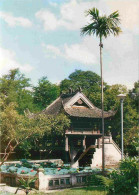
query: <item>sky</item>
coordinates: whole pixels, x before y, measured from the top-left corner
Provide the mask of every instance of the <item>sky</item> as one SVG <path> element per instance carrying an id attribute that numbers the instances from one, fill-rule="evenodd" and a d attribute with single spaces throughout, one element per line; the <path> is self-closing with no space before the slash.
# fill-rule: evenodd
<path id="1" fill-rule="evenodd" d="M 47 76 L 48 80 L 54 83 L 59 83 L 77 69 L 92 71 L 100 75 L 99 52 L 99 39 L 94 36 L 81 36 L 80 29 L 90 22 L 90 18 L 85 16 L 85 11 L 94 7 L 98 8 L 101 15 L 105 14 L 108 15 L 117 10 L 119 11 L 121 22 L 120 26 L 123 32 L 118 37 L 110 36 L 107 39 L 103 40 L 103 71 L 104 81 L 110 85 L 117 84 L 122 84 L 127 86 L 130 90 L 139 78 L 139 16 L 138 12 L 139 8 L 139 0 L 0 0 L 0 77 L 3 75 L 8 73 L 10 69 L 19 68 L 21 72 L 25 74 L 25 76 L 31 78 L 32 85 L 37 85 L 39 79 L 44 76 Z"/>

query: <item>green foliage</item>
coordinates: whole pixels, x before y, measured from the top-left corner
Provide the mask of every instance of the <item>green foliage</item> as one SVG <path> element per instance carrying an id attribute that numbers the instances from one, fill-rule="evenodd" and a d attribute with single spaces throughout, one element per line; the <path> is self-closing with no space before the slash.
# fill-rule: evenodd
<path id="1" fill-rule="evenodd" d="M 132 102 L 132 104 L 134 107 L 134 108 L 138 110 L 139 108 L 139 81 L 138 81 L 134 83 L 134 88 L 133 89 L 129 91 L 129 96 Z"/>
<path id="2" fill-rule="evenodd" d="M 114 189 L 115 193 L 131 194 L 137 194 L 138 186 L 138 162 L 137 158 L 125 158 L 122 162 L 121 160 L 120 166 L 118 170 L 114 170 L 111 174 L 111 179 L 113 180 L 114 184 Z"/>
<path id="3" fill-rule="evenodd" d="M 108 192 L 112 192 L 113 190 L 113 180 L 109 178 L 102 175 L 95 175 L 97 174 L 88 176 L 87 181 L 87 185 L 90 186 L 97 186 L 98 188 L 98 186 L 108 191 Z"/>
<path id="4" fill-rule="evenodd" d="M 89 16 L 90 16 L 92 23 L 91 23 L 87 25 L 81 29 L 81 34 L 86 34 L 90 35 L 94 34 L 100 38 L 105 37 L 103 38 L 107 38 L 110 34 L 114 34 L 114 36 L 118 35 L 121 31 L 121 29 L 118 25 L 120 22 L 119 15 L 118 11 L 113 12 L 113 13 L 108 16 L 105 15 L 101 16 L 99 14 L 99 10 L 97 8 L 93 8 L 86 11 L 86 15 Z"/>
<path id="5" fill-rule="evenodd" d="M 70 87 L 74 90 L 77 90 L 80 86 L 84 92 L 88 92 L 89 94 L 90 87 L 96 86 L 95 89 L 98 89 L 96 91 L 100 90 L 101 84 L 101 80 L 100 76 L 99 76 L 95 73 L 91 71 L 85 71 L 79 70 L 75 70 L 75 72 L 71 73 L 68 78 L 69 79 L 64 79 L 61 83 L 60 85 L 61 91 L 66 92 L 68 92 Z"/>
<path id="6" fill-rule="evenodd" d="M 19 135 L 20 137 L 20 132 L 24 127 L 23 123 L 24 119 L 24 117 L 23 116 L 18 114 L 15 108 L 16 108 L 16 105 L 14 103 L 10 103 L 8 106 L 3 104 L 5 103 L 3 101 L 2 104 L 1 104 L 3 108 L 2 110 L 1 108 L 1 124 L 0 128 L 1 136 L 2 139 L 0 140 L 8 141 L 9 139 L 13 139 L 12 140 L 16 138 L 18 139 Z M 22 134 L 21 135 L 22 137 Z"/>
<path id="7" fill-rule="evenodd" d="M 36 121 L 36 125 L 39 126 L 40 126 L 40 131 L 41 129 L 43 133 L 41 137 L 40 134 L 37 133 L 20 144 L 20 149 L 25 156 L 26 157 L 30 157 L 30 152 L 33 151 L 48 150 L 47 152 L 48 154 L 49 148 L 53 148 L 54 151 L 54 146 L 60 145 L 58 146 L 64 146 L 64 140 L 65 140 L 64 136 L 64 132 L 70 125 L 70 120 L 67 116 L 63 114 L 58 114 L 60 115 L 54 116 L 38 115 L 34 120 Z"/>
<path id="8" fill-rule="evenodd" d="M 35 110 L 33 103 L 33 101 L 32 92 L 28 89 L 31 87 L 30 80 L 30 79 L 25 77 L 24 75 L 20 73 L 19 69 L 12 69 L 14 70 L 10 70 L 8 74 L 5 75 L 0 78 L 0 93 L 2 98 L 4 97 L 5 104 L 7 105 L 11 103 L 12 102 L 16 103 L 17 106 L 16 109 L 20 114 L 23 114 L 25 109 L 27 108 L 31 110 L 31 111 Z"/>
<path id="9" fill-rule="evenodd" d="M 99 175 L 92 175 L 88 176 L 87 183 L 88 186 L 99 186 L 103 188 L 109 192 L 109 194 L 119 194 L 128 195 L 126 194 L 132 195 L 136 195 L 138 191 L 138 162 L 137 158 L 133 157 L 135 158 L 126 158 L 120 162 L 120 165 L 118 169 L 112 171 L 109 175 L 105 176 Z"/>
<path id="10" fill-rule="evenodd" d="M 132 102 L 132 100 L 129 95 L 128 93 L 124 101 L 123 108 L 124 116 L 123 114 L 124 136 L 124 143 L 125 153 L 129 153 L 130 156 L 134 156 L 137 155 L 136 147 L 138 138 L 138 133 L 137 135 L 138 127 L 138 112 L 137 108 L 135 108 Z M 117 140 L 120 144 L 121 137 L 120 139 L 120 132 L 121 128 L 120 126 L 120 122 L 118 122 L 118 119 L 120 119 L 121 112 L 120 111 L 120 104 L 119 107 L 117 114 L 114 118 L 113 123 L 114 124 L 115 122 L 115 126 L 113 125 L 115 130 L 115 132 L 118 128 L 119 130 L 117 138 Z"/>
<path id="11" fill-rule="evenodd" d="M 34 87 L 34 102 L 39 108 L 39 110 L 41 110 L 45 108 L 53 101 L 59 96 L 60 92 L 59 86 L 56 85 L 49 82 L 47 78 L 48 77 L 42 77 L 39 81 L 38 86 Z"/>
<path id="12" fill-rule="evenodd" d="M 63 136 L 65 132 L 64 131 L 65 129 L 69 127 L 70 123 L 70 122 L 69 118 L 65 115 L 64 114 L 60 114 L 56 116 L 49 116 L 50 123 L 51 129 L 51 130 L 50 134 L 55 133 L 57 135 L 61 135 Z"/>
<path id="13" fill-rule="evenodd" d="M 56 99 L 60 92 L 60 89 L 63 93 L 68 92 L 70 87 L 75 91 L 80 87 L 82 88 L 83 92 L 94 105 L 101 108 L 101 80 L 100 76 L 93 72 L 89 71 L 85 71 L 77 70 L 70 74 L 68 78 L 61 81 L 60 87 L 49 82 L 45 76 L 39 80 L 38 86 L 34 87 L 34 92 L 28 89 L 31 87 L 30 83 L 30 79 L 26 78 L 18 69 L 8 71 L 10 72 L 0 78 L 0 93 L 1 123 L 0 129 L 1 127 L 0 135 L 2 142 L 2 152 L 9 142 L 9 147 L 14 147 L 18 141 L 20 147 L 15 148 L 16 152 L 20 149 L 24 153 L 26 157 L 30 157 L 30 151 L 32 150 L 37 151 L 46 149 L 48 146 L 52 146 L 53 144 L 63 146 L 64 144 L 64 130 L 71 124 L 68 118 L 62 114 L 58 116 L 52 116 L 46 117 L 38 115 L 35 119 L 31 118 L 28 118 L 23 115 L 24 110 L 28 108 L 31 112 L 35 112 L 44 108 L 49 104 Z M 116 115 L 110 120 L 105 120 L 105 134 L 110 130 L 112 133 L 114 139 L 120 146 L 120 134 L 121 130 L 120 117 L 121 113 L 120 108 L 120 102 L 117 98 L 117 95 L 121 93 L 127 93 L 126 97 L 124 101 L 124 145 L 125 153 L 127 153 L 131 156 L 137 155 L 138 139 L 138 108 L 139 86 L 139 82 L 136 82 L 133 89 L 128 92 L 125 86 L 117 84 L 110 86 L 104 83 L 104 106 L 105 110 L 117 110 Z M 32 135 L 31 131 L 35 133 Z M 25 136 L 28 139 L 24 139 Z M 12 141 L 10 144 L 10 139 Z"/>
<path id="14" fill-rule="evenodd" d="M 70 123 L 69 119 L 66 116 L 62 115 L 56 116 L 58 117 L 42 115 L 40 114 L 33 118 L 29 118 L 25 116 L 21 115 L 19 115 L 16 109 L 16 105 L 13 103 L 9 103 L 7 106 L 4 101 L 1 100 L 1 118 L 0 133 L 0 137 L 2 145 L 1 151 L 5 153 L 3 157 L 2 162 L 4 162 L 15 149 L 16 148 L 23 143 L 27 143 L 25 142 L 30 138 L 32 141 L 36 136 L 40 138 L 44 136 L 44 133 L 48 135 L 53 136 L 53 140 L 55 138 L 54 135 L 62 135 L 64 134 L 64 130 Z"/>
<path id="15" fill-rule="evenodd" d="M 137 150 L 138 146 L 139 134 L 138 135 L 139 129 L 139 127 L 138 126 L 134 126 L 134 127 L 128 130 L 124 135 L 124 143 L 126 151 L 127 153 L 128 151 L 129 156 L 134 156 L 132 155 L 137 156 L 138 154 L 138 148 Z"/>
<path id="16" fill-rule="evenodd" d="M 82 90 L 85 95 L 92 101 L 95 106 L 101 107 L 101 102 L 100 104 L 101 96 L 101 80 L 100 76 L 95 73 L 91 71 L 74 70 L 76 71 L 72 73 L 71 73 L 68 78 L 69 79 L 65 79 L 62 81 L 61 82 L 60 86 L 61 92 L 66 93 L 68 93 L 70 88 L 72 88 L 73 91 L 76 91 L 80 86 Z M 107 88 L 107 84 L 105 83 L 104 82 L 104 86 L 105 90 Z"/>
<path id="17" fill-rule="evenodd" d="M 21 185 L 18 189 L 17 188 L 16 194 L 17 192 L 20 188 L 24 190 L 26 194 L 30 194 L 29 193 L 32 189 L 37 178 L 29 178 L 27 179 L 21 178 L 18 180 Z"/>
<path id="18" fill-rule="evenodd" d="M 113 85 L 111 86 L 110 87 L 109 85 L 105 91 L 104 98 L 105 106 L 106 110 L 114 110 L 112 109 L 116 110 L 118 109 L 120 105 L 119 103 L 120 103 L 117 97 L 117 95 L 121 94 L 125 94 L 127 93 L 127 89 L 126 86 L 118 84 Z"/>

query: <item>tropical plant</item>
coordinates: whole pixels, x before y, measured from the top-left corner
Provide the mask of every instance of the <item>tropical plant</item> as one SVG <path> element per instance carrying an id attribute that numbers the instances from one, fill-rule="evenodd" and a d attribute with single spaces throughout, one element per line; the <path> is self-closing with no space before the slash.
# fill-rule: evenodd
<path id="1" fill-rule="evenodd" d="M 124 194 L 129 194 L 134 195 L 138 194 L 138 159 L 136 157 L 132 158 L 130 158 L 128 157 L 121 161 L 119 168 L 119 169 L 113 171 L 110 176 L 113 181 L 114 187 L 114 189 L 115 193 L 119 194 L 123 193 Z"/>
<path id="2" fill-rule="evenodd" d="M 104 176 L 97 174 L 93 175 L 89 175 L 87 179 L 87 185 L 90 186 L 95 186 L 100 187 L 106 190 L 110 193 L 108 194 L 118 194 L 125 195 L 127 194 L 132 195 L 136 195 L 138 192 L 138 160 L 136 157 L 130 158 L 129 157 L 124 159 L 120 162 L 120 163 L 118 168 L 109 173 L 105 176 Z"/>
<path id="3" fill-rule="evenodd" d="M 19 186 L 21 187 L 18 187 L 15 193 L 15 195 L 18 191 L 19 190 L 21 189 L 22 191 L 23 189 L 26 194 L 30 194 L 29 193 L 32 189 L 34 186 L 34 184 L 37 178 L 29 178 L 27 179 L 21 178 L 19 179 L 18 180 L 21 185 Z"/>
<path id="4" fill-rule="evenodd" d="M 95 175 L 91 175 L 87 177 L 87 182 L 85 183 L 89 186 L 94 186 L 101 187 L 103 189 L 107 190 L 107 192 L 113 192 L 113 180 L 105 176 L 101 175 L 93 174 Z"/>
<path id="5" fill-rule="evenodd" d="M 114 12 L 108 16 L 105 15 L 101 16 L 99 14 L 99 10 L 96 8 L 92 8 L 94 9 L 88 9 L 90 10 L 86 11 L 86 15 L 91 17 L 92 22 L 81 29 L 81 34 L 96 35 L 100 40 L 100 45 L 99 43 L 100 49 L 100 58 L 101 76 L 101 95 L 102 113 L 102 163 L 103 173 L 104 171 L 104 165 L 105 167 L 104 160 L 104 113 L 104 105 L 103 88 L 103 76 L 102 59 L 102 51 L 103 45 L 102 40 L 103 38 L 107 38 L 109 35 L 114 34 L 114 36 L 119 35 L 120 31 L 121 33 L 121 28 L 118 26 L 120 22 L 118 10 Z"/>

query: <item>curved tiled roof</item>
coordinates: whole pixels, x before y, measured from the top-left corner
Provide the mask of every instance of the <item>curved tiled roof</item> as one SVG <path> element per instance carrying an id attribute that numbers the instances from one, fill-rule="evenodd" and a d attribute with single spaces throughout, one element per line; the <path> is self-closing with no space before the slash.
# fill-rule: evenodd
<path id="1" fill-rule="evenodd" d="M 58 98 L 51 104 L 45 109 L 41 112 L 42 114 L 55 115 L 56 115 L 62 111 L 63 111 L 70 116 L 76 117 L 91 118 L 100 118 L 102 117 L 102 113 L 101 109 L 100 109 L 96 107 L 92 104 L 93 106 L 92 108 L 84 107 L 81 106 L 65 107 L 65 105 L 70 99 L 74 97 L 75 93 L 73 94 L 64 94 L 62 95 Z M 104 118 L 107 118 L 115 115 L 115 112 L 111 111 L 106 112 L 105 110 L 104 112 Z"/>
<path id="2" fill-rule="evenodd" d="M 41 112 L 43 114 L 54 115 L 58 114 L 61 110 L 63 106 L 62 104 L 61 97 L 58 98 L 51 104 L 45 109 Z"/>
<path id="3" fill-rule="evenodd" d="M 71 116 L 77 117 L 92 118 L 102 118 L 102 113 L 101 109 L 96 108 L 92 109 L 88 108 L 68 108 L 64 110 L 67 111 L 65 112 Z M 108 112 L 104 111 L 104 118 L 107 118 L 115 115 L 115 113 L 111 111 Z"/>

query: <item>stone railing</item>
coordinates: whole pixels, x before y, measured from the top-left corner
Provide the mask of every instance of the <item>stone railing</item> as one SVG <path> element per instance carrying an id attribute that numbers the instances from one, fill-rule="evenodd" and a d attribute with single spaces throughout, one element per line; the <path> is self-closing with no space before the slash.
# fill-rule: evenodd
<path id="1" fill-rule="evenodd" d="M 82 186 L 86 184 L 86 180 L 88 175 L 94 173 L 76 173 L 61 175 L 44 175 L 44 169 L 40 168 L 39 167 L 37 174 L 34 176 L 30 176 L 21 174 L 11 173 L 0 173 L 1 181 L 2 183 L 6 183 L 7 185 L 14 186 L 19 186 L 19 181 L 17 181 L 21 178 L 25 179 L 29 179 L 35 177 L 36 179 L 34 187 L 39 190 L 45 190 L 58 189 L 71 187 Z"/>
<path id="2" fill-rule="evenodd" d="M 36 163 L 40 163 L 45 162 L 43 163 L 47 162 L 50 162 L 58 164 L 63 164 L 63 161 L 60 159 L 48 159 L 44 160 L 29 160 L 27 161 L 35 164 Z M 17 164 L 17 163 L 21 164 L 21 161 L 8 161 L 3 163 L 8 165 L 12 164 Z"/>
<path id="3" fill-rule="evenodd" d="M 76 128 L 74 129 L 66 130 L 65 134 L 67 135 L 70 134 L 79 134 L 92 135 L 101 135 L 100 130 L 94 130 L 90 128 Z"/>
<path id="4" fill-rule="evenodd" d="M 38 180 L 36 180 L 35 184 L 35 188 L 39 190 L 45 190 L 58 189 L 71 187 L 82 186 L 86 184 L 87 176 L 93 173 L 76 173 L 61 175 L 44 175 L 43 172 L 44 171 L 43 169 L 39 169 L 37 175 Z"/>
<path id="5" fill-rule="evenodd" d="M 8 173 L 0 172 L 0 182 L 3 183 L 7 184 L 7 185 L 15 187 L 15 186 L 19 186 L 20 184 L 19 180 L 22 178 L 26 180 L 29 179 L 34 178 L 34 176 L 25 175 L 21 174 L 13 173 Z"/>

